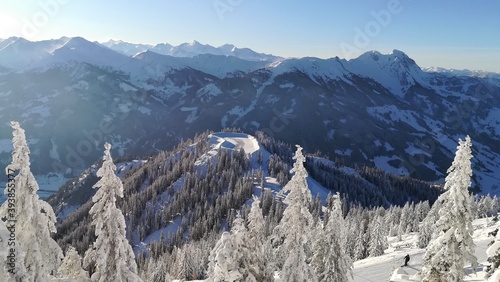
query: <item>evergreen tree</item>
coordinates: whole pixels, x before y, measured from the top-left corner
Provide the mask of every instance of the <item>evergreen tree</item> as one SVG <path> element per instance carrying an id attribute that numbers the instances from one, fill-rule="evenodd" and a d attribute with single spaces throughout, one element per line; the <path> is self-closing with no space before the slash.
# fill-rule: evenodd
<path id="1" fill-rule="evenodd" d="M 82 260 L 79 254 L 74 248 L 70 246 L 66 252 L 66 255 L 61 265 L 58 270 L 59 277 L 66 278 L 65 280 L 70 281 L 87 282 L 91 281 L 88 274 L 82 267 Z"/>
<path id="2" fill-rule="evenodd" d="M 157 259 L 159 260 L 151 259 L 148 267 L 148 271 L 150 272 L 148 276 L 149 279 L 146 281 L 157 282 L 170 282 L 171 278 L 167 270 L 167 268 L 165 260 Z"/>
<path id="3" fill-rule="evenodd" d="M 312 262 L 318 276 L 318 281 L 348 281 L 348 274 L 352 274 L 352 261 L 346 249 L 344 242 L 344 238 L 346 235 L 346 224 L 343 218 L 340 198 L 337 192 L 337 196 L 333 202 L 333 206 L 330 212 L 328 221 L 321 226 L 321 223 L 317 228 L 317 234 L 314 249 L 314 254 Z"/>
<path id="4" fill-rule="evenodd" d="M 248 228 L 247 237 L 245 241 L 247 246 L 249 264 L 248 262 L 249 269 L 246 269 L 252 277 L 257 281 L 273 281 L 274 273 L 274 261 L 271 253 L 265 253 L 272 248 L 271 247 L 270 242 L 266 238 L 266 224 L 263 216 L 259 198 L 254 196 L 254 200 L 252 204 L 248 218 Z"/>
<path id="5" fill-rule="evenodd" d="M 25 132 L 18 123 L 14 121 L 10 123 L 13 130 L 13 144 L 12 161 L 5 170 L 9 177 L 5 192 L 8 198 L 0 208 L 1 217 L 7 219 L 6 225 L 10 227 L 11 223 L 15 223 L 16 246 L 11 246 L 19 255 L 16 259 L 16 265 L 15 274 L 11 278 L 21 281 L 48 281 L 55 275 L 63 257 L 62 250 L 49 234 L 56 232 L 55 224 L 56 218 L 51 206 L 39 198 L 37 194 L 39 187 L 30 169 L 29 149 L 26 141 Z"/>
<path id="6" fill-rule="evenodd" d="M 244 281 L 246 269 L 242 263 L 245 253 L 242 246 L 246 231 L 242 218 L 238 216 L 234 221 L 233 227 L 230 234 L 228 231 L 223 233 L 220 239 L 216 244 L 209 257 L 209 266 L 208 271 L 209 281 L 214 282 L 227 282 Z"/>
<path id="7" fill-rule="evenodd" d="M 426 248 L 431 240 L 434 230 L 434 226 L 438 219 L 439 219 L 439 215 L 438 211 L 442 208 L 444 201 L 444 197 L 441 197 L 436 201 L 430 210 L 427 214 L 424 220 L 420 223 L 417 243 L 417 247 L 422 248 Z"/>
<path id="8" fill-rule="evenodd" d="M 410 219 L 410 215 L 409 204 L 410 203 L 406 202 L 401 211 L 401 214 L 399 223 L 398 232 L 397 237 L 398 235 L 398 240 L 401 241 L 402 239 L 402 235 L 406 234 L 406 230 L 408 226 Z"/>
<path id="9" fill-rule="evenodd" d="M 24 259 L 23 254 L 19 252 L 19 248 L 12 248 L 12 246 L 9 246 L 10 232 L 4 222 L 0 219 L 0 257 L 2 258 L 0 261 L 0 281 L 16 282 L 19 281 L 30 281 L 27 273 L 23 263 Z M 8 264 L 13 262 L 17 264 L 13 271 L 17 271 L 13 276 L 9 271 L 13 266 Z M 10 260 L 9 256 L 13 256 L 15 261 Z M 11 249 L 14 251 L 11 254 Z"/>
<path id="10" fill-rule="evenodd" d="M 488 281 L 500 281 L 500 232 L 497 232 L 496 237 L 495 235 L 495 240 L 492 245 L 488 248 L 486 252 L 488 256 L 488 262 L 492 264 L 487 268 L 487 273 Z"/>
<path id="11" fill-rule="evenodd" d="M 369 251 L 369 256 L 374 257 L 378 256 L 383 255 L 385 250 L 389 247 L 386 231 L 383 222 L 383 217 L 376 215 L 375 214 L 375 218 L 371 221 L 369 225 L 370 239 L 368 253 Z"/>
<path id="12" fill-rule="evenodd" d="M 278 263 L 282 264 L 281 271 L 281 279 L 284 281 L 296 282 L 311 281 L 317 281 L 317 277 L 315 271 L 308 262 L 312 255 L 312 242 L 313 244 L 312 232 L 314 229 L 313 218 L 308 208 L 312 201 L 312 196 L 307 183 L 306 179 L 308 175 L 304 166 L 305 158 L 302 152 L 302 148 L 298 145 L 294 158 L 295 162 L 291 172 L 294 174 L 290 181 L 283 187 L 282 192 L 288 192 L 284 202 L 288 205 L 280 222 L 273 232 L 274 244 L 278 245 L 277 251 Z"/>
<path id="13" fill-rule="evenodd" d="M 477 259 L 474 255 L 474 245 L 472 237 L 473 231 L 468 190 L 471 184 L 471 178 L 472 174 L 471 161 L 472 156 L 471 147 L 471 141 L 468 135 L 464 141 L 460 140 L 454 160 L 451 166 L 448 170 L 448 174 L 445 180 L 445 187 L 446 192 L 442 194 L 438 200 L 443 200 L 443 207 L 438 211 L 439 218 L 434 227 L 435 231 L 431 242 L 427 248 L 424 257 L 423 267 L 421 271 L 422 281 L 462 281 L 465 274 L 463 266 L 465 261 L 470 262 L 473 270 L 477 268 Z"/>
<path id="14" fill-rule="evenodd" d="M 142 281 L 136 273 L 137 269 L 133 251 L 125 236 L 125 220 L 123 214 L 116 206 L 116 197 L 123 198 L 123 185 L 120 179 L 115 174 L 116 167 L 114 164 L 110 153 L 111 145 L 106 142 L 103 160 L 101 168 L 97 172 L 97 176 L 101 178 L 92 188 L 99 188 L 92 199 L 94 203 L 90 211 L 92 218 L 92 223 L 95 227 L 95 234 L 97 238 L 94 244 L 95 253 L 90 252 L 85 255 L 95 258 L 96 271 L 91 276 L 92 281 L 106 282 L 110 281 L 123 282 Z"/>

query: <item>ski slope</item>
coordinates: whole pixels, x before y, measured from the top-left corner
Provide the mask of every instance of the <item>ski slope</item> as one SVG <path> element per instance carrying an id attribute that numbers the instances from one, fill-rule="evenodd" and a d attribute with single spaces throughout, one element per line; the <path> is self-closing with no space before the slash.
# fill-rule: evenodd
<path id="1" fill-rule="evenodd" d="M 354 262 L 353 277 L 350 281 L 356 282 L 403 281 L 421 281 L 415 275 L 422 267 L 423 257 L 425 253 L 425 249 L 420 249 L 413 247 L 417 238 L 417 234 L 412 234 L 404 236 L 402 241 L 398 242 L 396 237 L 389 237 L 390 246 L 383 256 L 369 258 Z M 487 234 L 499 226 L 491 224 L 491 219 L 480 219 L 472 222 L 475 229 L 474 236 L 474 242 L 476 245 L 475 254 L 478 260 L 478 265 L 477 274 L 473 274 L 469 264 L 464 265 L 468 274 L 463 281 L 485 281 L 483 269 L 488 264 L 487 261 L 486 249 L 493 238 Z M 403 263 L 403 259 L 406 254 L 409 254 L 411 259 L 407 267 L 401 267 Z"/>

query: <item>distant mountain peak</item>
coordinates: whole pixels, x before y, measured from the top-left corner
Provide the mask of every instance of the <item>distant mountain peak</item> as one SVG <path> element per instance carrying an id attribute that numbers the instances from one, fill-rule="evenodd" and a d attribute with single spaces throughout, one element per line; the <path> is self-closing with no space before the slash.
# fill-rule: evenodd
<path id="1" fill-rule="evenodd" d="M 349 60 L 347 66 L 350 72 L 361 76 L 370 78 L 378 82 L 397 96 L 404 97 L 409 88 L 417 83 L 423 83 L 425 74 L 415 62 L 413 59 L 400 50 L 394 49 L 390 54 L 382 54 L 377 51 L 368 51 L 361 55 L 357 58 Z"/>
<path id="2" fill-rule="evenodd" d="M 202 46 L 207 46 L 203 44 L 202 44 L 199 42 L 195 40 L 191 41 L 193 42 L 188 43 L 188 45 L 193 46 L 197 46 L 201 45 Z"/>
<path id="3" fill-rule="evenodd" d="M 123 43 L 125 42 L 121 40 L 117 40 L 111 39 L 108 41 L 104 43 L 114 44 L 118 44 Z"/>
<path id="4" fill-rule="evenodd" d="M 167 43 L 159 43 L 155 45 L 139 44 L 128 43 L 120 40 L 108 40 L 110 41 L 99 43 L 111 49 L 132 57 L 144 51 L 149 50 L 162 55 L 167 55 L 177 57 L 194 57 L 198 55 L 207 54 L 227 56 L 236 57 L 240 59 L 251 61 L 261 61 L 270 62 L 282 59 L 281 57 L 263 53 L 259 53 L 247 48 L 239 48 L 232 44 L 226 44 L 216 47 L 208 44 L 204 44 L 196 40 L 188 43 L 183 43 L 176 46 L 173 46 Z"/>
<path id="5" fill-rule="evenodd" d="M 64 46 L 70 46 L 87 45 L 95 45 L 95 44 L 87 40 L 82 37 L 73 37 L 69 39 Z"/>

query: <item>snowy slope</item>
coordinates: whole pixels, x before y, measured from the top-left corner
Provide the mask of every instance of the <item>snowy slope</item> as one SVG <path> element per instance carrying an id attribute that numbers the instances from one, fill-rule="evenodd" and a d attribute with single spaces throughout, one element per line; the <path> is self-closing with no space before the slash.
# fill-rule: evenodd
<path id="1" fill-rule="evenodd" d="M 264 188 L 258 182 L 254 182 L 253 194 L 259 198 L 265 189 L 269 189 L 275 194 L 279 192 L 282 187 L 275 178 L 269 176 L 267 165 L 269 161 L 270 153 L 262 147 L 255 137 L 251 135 L 243 133 L 225 132 L 212 133 L 208 137 L 210 146 L 209 150 L 196 160 L 195 165 L 197 173 L 200 175 L 206 174 L 208 164 L 214 165 L 221 150 L 227 150 L 231 152 L 236 152 L 243 150 L 250 161 L 250 169 L 261 169 L 265 178 Z M 178 213 L 178 216 L 165 227 L 158 230 L 148 235 L 145 239 L 140 242 L 137 239 L 134 243 L 134 251 L 146 250 L 151 242 L 158 240 L 162 232 L 165 237 L 176 233 L 182 223 L 183 215 Z M 314 195 L 318 193 L 322 196 L 324 201 L 328 193 L 324 192 L 328 190 L 312 179 L 309 179 L 310 188 Z M 158 209 L 169 200 L 168 191 L 156 198 L 156 205 Z M 174 190 L 181 189 L 184 179 L 182 176 L 174 185 Z M 262 164 L 258 163 L 258 158 L 259 152 L 262 156 Z M 253 199 L 249 198 L 246 204 L 251 206 Z"/>
<path id="2" fill-rule="evenodd" d="M 133 56 L 139 53 L 147 51 L 151 51 L 159 54 L 177 57 L 194 57 L 202 54 L 206 54 L 222 56 L 228 56 L 250 61 L 258 61 L 271 62 L 280 59 L 280 57 L 268 54 L 258 53 L 248 48 L 239 48 L 231 44 L 227 44 L 217 47 L 195 41 L 188 43 L 183 43 L 177 46 L 173 46 L 167 43 L 160 43 L 155 45 L 145 44 L 138 44 L 130 43 L 119 40 L 108 40 L 110 41 L 100 43 L 102 45 L 119 52 L 128 56 Z"/>
<path id="3" fill-rule="evenodd" d="M 343 78 L 348 75 L 348 71 L 345 69 L 344 65 L 346 61 L 336 58 L 326 59 L 326 60 L 310 57 L 303 58 L 294 58 L 277 61 L 268 66 L 273 72 L 273 77 L 275 77 L 285 73 L 297 71 L 307 74 L 314 81 L 319 84 L 334 79 L 341 79 Z"/>
<path id="4" fill-rule="evenodd" d="M 65 44 L 69 39 L 64 37 L 57 40 L 51 40 L 32 42 L 22 38 L 10 38 L 1 42 L 0 45 L 0 65 L 13 69 L 23 69 L 32 65 L 49 56 L 52 52 Z"/>
<path id="5" fill-rule="evenodd" d="M 403 241 L 397 242 L 396 238 L 390 236 L 390 246 L 383 256 L 369 258 L 354 262 L 353 277 L 349 281 L 355 282 L 410 281 L 419 281 L 411 278 L 422 268 L 422 258 L 425 252 L 425 249 L 416 249 L 412 247 L 416 239 L 416 234 L 403 236 Z M 475 254 L 478 259 L 479 265 L 477 270 L 477 274 L 473 274 L 469 264 L 464 266 L 469 274 L 464 281 L 485 281 L 484 276 L 483 267 L 488 264 L 486 260 L 487 258 L 486 251 L 489 243 L 493 240 L 487 234 L 499 226 L 489 226 L 486 222 L 492 219 L 480 219 L 472 222 L 476 230 L 474 233 L 474 242 L 476 245 Z M 403 259 L 406 254 L 409 254 L 411 259 L 407 267 L 400 267 L 403 263 Z M 192 280 L 196 282 L 202 280 Z M 274 281 L 282 281 L 278 279 Z"/>
<path id="6" fill-rule="evenodd" d="M 339 59 L 297 58 L 268 61 L 247 57 L 246 61 L 233 54 L 238 52 L 252 57 L 251 51 L 228 44 L 216 48 L 196 42 L 176 48 L 180 57 L 168 56 L 173 48 L 167 44 L 151 45 L 109 41 L 108 47 L 76 37 L 34 42 L 11 37 L 0 42 L 0 96 L 5 106 L 0 107 L 0 117 L 17 119 L 24 123 L 34 125 L 33 134 L 41 141 L 34 146 L 34 152 L 51 145 L 46 135 L 57 141 L 58 155 L 64 157 L 66 147 L 75 145 L 53 136 L 79 136 L 72 139 L 84 138 L 81 133 L 101 121 L 110 119 L 120 123 L 103 105 L 122 97 L 131 97 L 132 101 L 120 106 L 130 119 L 116 125 L 115 133 L 130 141 L 126 150 L 145 153 L 170 147 L 177 137 L 187 138 L 205 129 L 217 131 L 224 127 L 242 128 L 246 132 L 272 131 L 276 138 L 291 144 L 299 143 L 309 150 L 319 150 L 331 156 L 338 156 L 360 164 L 374 165 L 425 180 L 439 181 L 445 173 L 458 138 L 469 133 L 477 147 L 476 179 L 485 194 L 498 192 L 499 153 L 496 147 L 500 130 L 498 94 L 500 90 L 500 80 L 471 76 L 459 76 L 423 71 L 404 53 L 396 50 L 389 54 L 369 52 L 349 61 Z M 61 116 L 74 116 L 78 128 L 57 125 Z M 84 156 L 85 168 L 96 160 Z M 168 130 L 167 139 L 154 133 Z M 141 130 L 129 131 L 130 123 L 137 125 Z M 146 48 L 152 48 L 131 57 L 127 55 Z M 429 144 L 429 150 L 422 149 L 422 140 Z M 67 111 L 67 103 L 80 105 Z M 140 145 L 132 141 L 142 139 L 146 142 Z"/>
<path id="7" fill-rule="evenodd" d="M 484 77 L 492 77 L 498 79 L 500 79 L 500 73 L 496 72 L 490 72 L 478 70 L 460 69 L 450 69 L 439 67 L 424 67 L 423 66 L 422 71 L 432 73 L 438 73 L 451 76 L 463 76 Z"/>
<path id="8" fill-rule="evenodd" d="M 145 44 L 138 44 L 130 43 L 119 40 L 108 40 L 110 41 L 99 43 L 102 45 L 107 47 L 108 48 L 121 53 L 128 56 L 133 56 L 137 54 L 151 49 L 155 47 L 153 45 Z"/>
<path id="9" fill-rule="evenodd" d="M 194 57 L 178 57 L 170 55 L 163 55 L 149 50 L 135 55 L 133 58 L 137 59 L 143 62 L 147 65 L 147 71 L 151 71 L 153 75 L 163 71 L 167 72 L 173 69 L 177 69 L 190 68 L 202 71 L 202 72 L 213 75 L 220 78 L 224 78 L 230 74 L 240 71 L 247 73 L 264 67 L 268 64 L 263 61 L 249 61 L 230 56 L 215 55 L 209 54 L 201 54 Z M 134 71 L 133 68 L 130 70 Z"/>
<path id="10" fill-rule="evenodd" d="M 86 40 L 80 37 L 74 37 L 69 40 L 62 46 L 51 53 L 51 56 L 46 57 L 37 64 L 36 67 L 41 66 L 52 65 L 57 63 L 78 62 L 83 62 L 99 66 L 119 68 L 131 60 L 132 59 L 100 45 Z"/>
<path id="11" fill-rule="evenodd" d="M 382 85 L 393 93 L 401 97 L 404 97 L 409 88 L 418 82 L 420 83 L 424 83 L 426 75 L 416 64 L 413 60 L 409 58 L 406 54 L 398 50 L 394 50 L 391 54 L 384 55 L 376 51 L 367 52 L 356 58 L 348 61 L 346 68 L 353 73 L 361 76 L 370 78 Z"/>
<path id="12" fill-rule="evenodd" d="M 420 281 L 411 278 L 422 268 L 422 260 L 425 250 L 412 247 L 416 240 L 416 234 L 411 234 L 403 237 L 403 241 L 399 242 L 395 237 L 389 237 L 390 247 L 382 256 L 362 260 L 354 262 L 353 279 L 349 281 L 357 282 L 378 281 Z M 473 222 L 475 230 L 473 237 L 476 246 L 475 253 L 479 264 L 477 276 L 473 274 L 469 267 L 467 271 L 470 275 L 463 281 L 486 281 L 484 278 L 483 267 L 488 264 L 486 260 L 487 258 L 486 251 L 489 243 L 494 239 L 487 234 L 499 226 L 492 226 L 487 222 L 491 222 L 491 218 L 488 219 L 479 219 Z M 411 259 L 408 267 L 400 267 L 403 263 L 403 257 L 408 253 Z"/>

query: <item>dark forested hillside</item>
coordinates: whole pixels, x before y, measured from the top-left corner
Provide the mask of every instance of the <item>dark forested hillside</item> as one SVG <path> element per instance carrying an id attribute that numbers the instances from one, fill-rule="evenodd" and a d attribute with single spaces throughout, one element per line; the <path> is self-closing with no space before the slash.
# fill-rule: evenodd
<path id="1" fill-rule="evenodd" d="M 258 132 L 256 141 L 260 147 L 251 154 L 245 151 L 245 146 L 239 148 L 221 144 L 219 148 L 213 142 L 214 136 L 206 132 L 182 143 L 174 150 L 143 158 L 141 162 L 130 160 L 117 161 L 117 172 L 124 184 L 124 198 L 117 202 L 127 220 L 127 236 L 138 254 L 149 249 L 148 245 L 154 246 L 150 251 L 157 258 L 178 248 L 188 241 L 192 242 L 216 237 L 220 230 L 230 228 L 238 210 L 245 219 L 253 195 L 260 197 L 262 209 L 266 219 L 268 233 L 279 222 L 284 208 L 278 189 L 289 181 L 292 161 L 291 146 Z M 399 177 L 376 169 L 364 167 L 352 169 L 325 159 L 311 156 L 307 158 L 306 167 L 311 177 L 333 194 L 339 192 L 346 203 L 345 214 L 349 212 L 350 206 L 372 207 L 397 205 L 402 206 L 407 202 L 434 201 L 441 190 L 434 185 L 407 177 Z M 69 182 L 57 193 L 48 199 L 60 220 L 55 238 L 63 248 L 71 244 L 82 254 L 95 239 L 89 216 L 92 195 L 96 192 L 92 188 L 96 181 L 95 171 L 98 165 L 94 165 L 77 178 Z M 311 208 L 315 216 L 321 216 L 320 206 L 329 199 L 319 197 Z M 251 140 L 251 136 L 239 133 L 229 133 L 238 136 L 248 136 L 241 140 Z"/>

